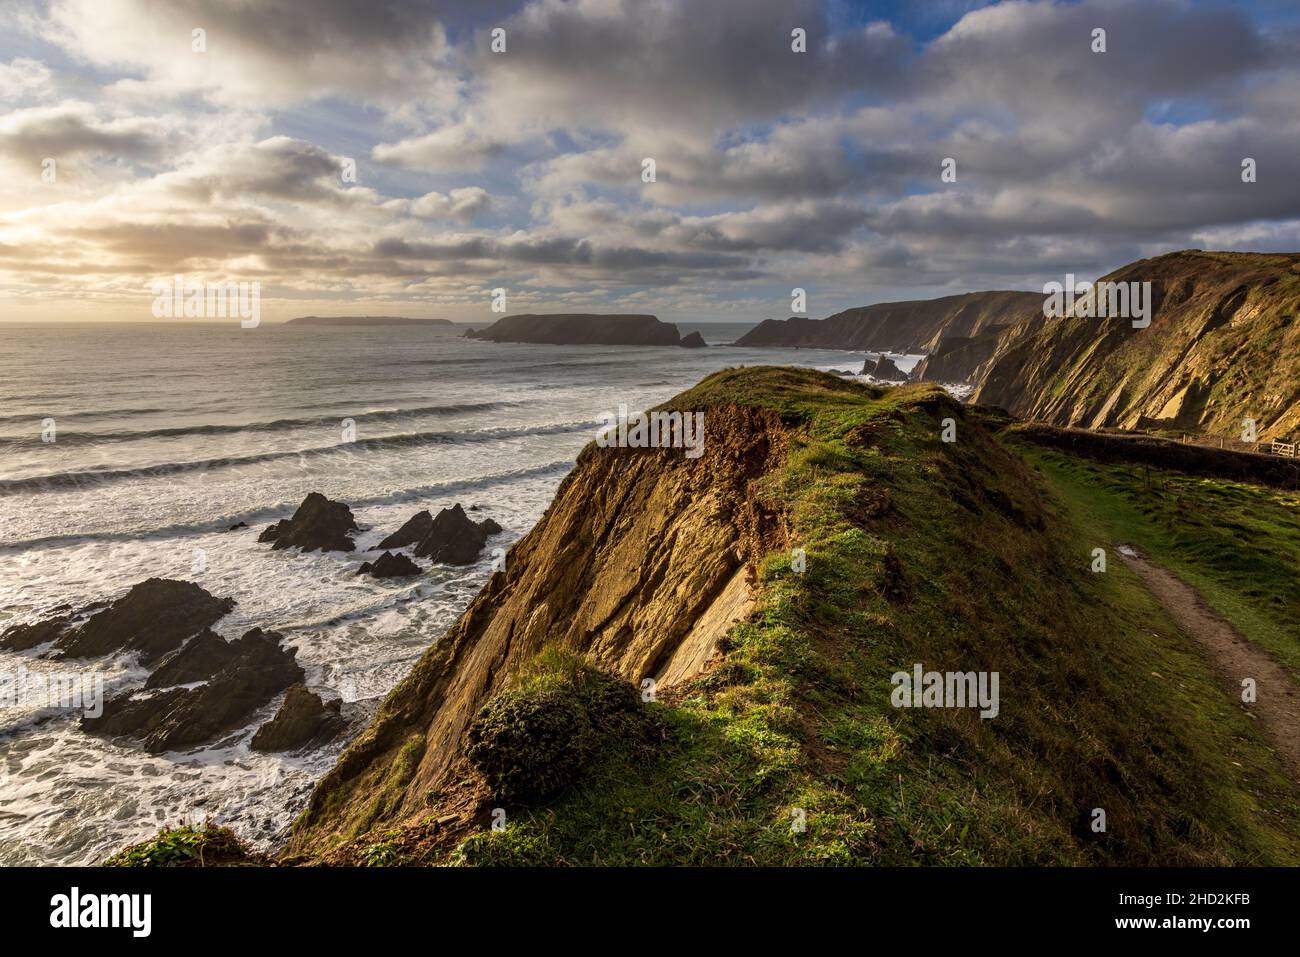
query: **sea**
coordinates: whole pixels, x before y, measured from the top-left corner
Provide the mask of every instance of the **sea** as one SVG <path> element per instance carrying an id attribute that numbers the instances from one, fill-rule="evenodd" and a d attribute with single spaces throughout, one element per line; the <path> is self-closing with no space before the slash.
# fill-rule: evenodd
<path id="1" fill-rule="evenodd" d="M 345 700 L 345 712 L 363 720 L 459 615 L 490 575 L 491 555 L 466 568 L 438 566 L 417 578 L 379 581 L 355 573 L 377 543 L 417 511 L 462 504 L 505 528 L 490 544 L 504 547 L 534 526 L 604 414 L 657 405 L 725 366 L 780 364 L 857 372 L 868 354 L 804 349 L 748 349 L 730 345 L 753 324 L 677 323 L 683 334 L 698 330 L 712 348 L 565 346 L 488 343 L 462 337 L 465 326 L 324 326 L 265 323 L 247 330 L 234 323 L 0 325 L 0 629 L 45 617 L 52 609 L 114 599 L 149 576 L 190 580 L 238 604 L 214 629 L 231 639 L 256 626 L 280 632 L 295 649 L 313 690 Z M 0 865 L 89 865 L 167 825 L 208 821 L 226 824 L 261 848 L 276 846 L 343 744 L 298 754 L 261 754 L 248 748 L 253 731 L 274 714 L 278 700 L 257 713 L 247 726 L 206 747 L 180 753 L 146 754 L 135 741 L 99 738 L 79 731 L 77 709 L 26 694 L 0 698 Z M 275 552 L 255 539 L 267 524 L 288 516 L 311 490 L 349 504 L 361 528 L 355 553 Z M 148 672 L 130 655 L 80 661 L 46 662 L 40 649 L 0 653 L 0 678 L 46 672 L 102 688 L 106 697 L 141 685 Z M 905 371 L 920 357 L 892 356 Z"/>

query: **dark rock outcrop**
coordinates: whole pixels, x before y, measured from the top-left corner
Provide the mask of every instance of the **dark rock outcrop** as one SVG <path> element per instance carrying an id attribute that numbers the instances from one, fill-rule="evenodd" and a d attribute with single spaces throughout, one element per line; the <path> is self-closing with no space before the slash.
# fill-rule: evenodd
<path id="1" fill-rule="evenodd" d="M 382 549 L 401 548 L 416 544 L 428 534 L 433 524 L 433 518 L 429 510 L 423 510 L 417 513 L 397 530 L 378 544 L 377 548 Z"/>
<path id="2" fill-rule="evenodd" d="M 78 613 L 60 615 L 35 624 L 13 626 L 0 637 L 0 648 L 21 650 L 54 640 L 51 658 L 90 658 L 121 652 L 138 652 L 141 662 L 148 665 L 180 647 L 187 638 L 208 628 L 232 609 L 235 601 L 215 597 L 193 582 L 151 578 L 132 587 L 127 594 L 105 607 L 101 603 L 89 606 Z M 95 608 L 101 608 L 87 618 L 86 614 Z"/>
<path id="3" fill-rule="evenodd" d="M 968 382 L 976 374 L 978 369 L 994 355 L 999 345 L 1004 328 L 994 328 L 974 337 L 948 337 L 941 342 L 937 351 L 926 356 L 912 371 L 916 380 L 952 383 Z"/>
<path id="4" fill-rule="evenodd" d="M 430 558 L 437 563 L 460 565 L 470 564 L 477 560 L 486 542 L 487 537 L 500 531 L 500 526 L 489 518 L 477 523 L 467 516 L 459 502 L 451 508 L 443 508 L 434 519 L 428 534 L 418 543 L 414 550 L 415 556 Z"/>
<path id="5" fill-rule="evenodd" d="M 271 701 L 277 694 L 305 678 L 292 650 L 281 648 L 281 635 L 253 628 L 231 644 L 229 659 L 198 688 L 171 687 L 159 690 L 124 693 L 105 702 L 101 716 L 81 718 L 81 728 L 91 733 L 114 736 L 124 735 L 142 738 L 145 751 L 155 753 L 199 746 L 241 726 L 255 710 Z"/>
<path id="6" fill-rule="evenodd" d="M 55 640 L 66 630 L 73 620 L 74 615 L 59 615 L 37 622 L 12 626 L 0 634 L 0 647 L 6 650 L 23 651 Z"/>
<path id="7" fill-rule="evenodd" d="M 162 660 L 146 681 L 145 689 L 154 689 L 192 683 L 209 679 L 231 661 L 235 656 L 234 646 L 212 630 L 206 630 L 188 641 L 183 647 L 173 652 Z"/>
<path id="8" fill-rule="evenodd" d="M 707 344 L 700 333 L 696 330 L 681 338 L 679 345 L 686 348 L 700 348 L 707 347 Z"/>
<path id="9" fill-rule="evenodd" d="M 466 336 L 492 342 L 517 342 L 543 344 L 579 344 L 675 346 L 680 344 L 680 335 L 675 325 L 663 322 L 653 315 L 637 314 L 523 314 L 504 317 L 483 330 Z"/>
<path id="10" fill-rule="evenodd" d="M 878 381 L 901 382 L 908 380 L 908 375 L 902 372 L 888 356 L 882 354 L 876 360 L 866 359 L 861 374 L 870 376 Z"/>
<path id="11" fill-rule="evenodd" d="M 369 574 L 375 578 L 403 577 L 421 574 L 421 568 L 407 556 L 400 553 L 396 554 L 386 551 L 372 563 L 368 562 L 363 563 L 356 574 Z"/>
<path id="12" fill-rule="evenodd" d="M 353 551 L 355 546 L 350 536 L 358 527 L 347 504 L 327 499 L 322 493 L 312 492 L 303 501 L 290 519 L 281 520 L 265 529 L 258 538 L 258 542 L 270 542 L 274 550 L 297 547 L 304 551 Z"/>
<path id="13" fill-rule="evenodd" d="M 250 746 L 254 751 L 277 752 L 320 746 L 329 742 L 342 732 L 346 724 L 341 715 L 341 698 L 323 702 L 320 696 L 309 691 L 304 684 L 298 683 L 289 687 L 284 701 L 273 719 L 260 727 L 251 740 Z"/>

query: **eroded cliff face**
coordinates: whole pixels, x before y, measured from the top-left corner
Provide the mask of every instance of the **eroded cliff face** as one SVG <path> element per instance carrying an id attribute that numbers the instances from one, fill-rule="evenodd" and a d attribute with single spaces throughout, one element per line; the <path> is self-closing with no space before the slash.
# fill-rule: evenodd
<path id="1" fill-rule="evenodd" d="M 1001 436 L 1006 418 L 958 402 L 933 385 L 869 386 L 812 370 L 753 367 L 716 373 L 673 401 L 674 409 L 706 411 L 705 454 L 693 461 L 677 450 L 586 449 L 537 528 L 515 545 L 500 573 L 385 701 L 376 720 L 317 787 L 281 862 L 363 864 L 1082 864 L 1295 863 L 1294 792 L 1229 697 L 1209 722 L 1203 709 L 1223 692 L 1199 658 L 1179 650 L 1164 619 L 1127 593 L 1124 581 L 1090 572 L 1087 557 L 1094 542 Z M 923 668 L 1000 677 L 1001 699 L 967 707 L 914 707 L 895 699 L 896 680 Z M 1088 825 L 1093 808 L 1106 807 L 1110 828 L 1100 836 Z M 656 678 L 658 702 L 642 704 L 636 683 Z M 1243 763 L 1252 777 L 1249 792 L 1239 786 Z"/>
<path id="2" fill-rule="evenodd" d="M 741 346 L 798 347 L 913 353 L 938 351 L 943 340 L 953 337 L 970 338 L 1037 312 L 1041 315 L 1042 297 L 1035 293 L 1012 291 L 983 291 L 933 299 L 882 303 L 846 310 L 820 321 L 795 317 L 785 320 L 766 320 L 736 342 Z"/>
<path id="3" fill-rule="evenodd" d="M 1103 278 L 1114 282 L 1150 282 L 1154 308 L 1149 328 L 1133 329 L 1130 319 L 1030 319 L 1001 331 L 994 354 L 975 365 L 968 377 L 978 385 L 972 401 L 1003 407 L 1020 416 L 1057 425 L 1202 431 L 1235 437 L 1241 433 L 1243 419 L 1254 418 L 1261 438 L 1290 435 L 1300 429 L 1300 326 L 1294 321 L 1300 304 L 1300 255 L 1187 251 L 1130 264 Z"/>
<path id="4" fill-rule="evenodd" d="M 787 430 L 772 411 L 733 406 L 706 409 L 704 453 L 697 459 L 686 459 L 683 449 L 586 448 L 540 523 L 508 552 L 505 572 L 498 572 L 446 636 L 439 640 L 388 698 L 371 727 L 344 753 L 335 769 L 321 781 L 295 830 L 290 853 L 319 857 L 358 834 L 428 811 L 431 796 L 446 795 L 465 777 L 464 750 L 467 726 L 484 703 L 545 647 L 573 652 L 601 669 L 635 683 L 653 677 L 659 694 L 704 671 L 714 657 L 718 640 L 751 609 L 754 567 L 766 551 L 785 540 L 783 512 L 757 496 L 754 484 L 781 463 Z"/>

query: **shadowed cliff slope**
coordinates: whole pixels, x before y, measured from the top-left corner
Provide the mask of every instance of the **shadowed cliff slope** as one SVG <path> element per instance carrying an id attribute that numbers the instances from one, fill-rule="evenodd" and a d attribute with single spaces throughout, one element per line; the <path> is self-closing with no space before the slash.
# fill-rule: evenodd
<path id="1" fill-rule="evenodd" d="M 586 449 L 541 522 L 510 551 L 505 568 L 387 699 L 373 724 L 320 783 L 295 828 L 286 861 L 351 863 L 945 863 L 1293 863 L 1300 858 L 1295 788 L 1253 727 L 1156 604 L 1120 567 L 1106 576 L 1089 572 L 1091 547 L 1036 474 L 1004 446 L 981 410 L 960 405 L 933 386 L 868 387 L 810 370 L 756 368 L 719 372 L 664 407 L 706 413 L 705 455 L 689 461 L 680 450 Z M 926 669 L 1000 674 L 1000 703 L 987 720 L 971 707 L 900 708 L 891 703 L 892 674 Z M 523 797 L 537 752 L 508 753 L 510 741 L 534 741 L 547 750 L 545 797 Z M 654 678 L 657 701 L 640 706 L 610 688 L 634 689 Z M 1106 812 L 1106 831 L 1091 828 L 1097 807 Z"/>
<path id="2" fill-rule="evenodd" d="M 801 347 L 911 353 L 938 351 L 941 341 L 951 337 L 973 337 L 1036 311 L 1041 315 L 1042 297 L 1036 293 L 1013 291 L 985 291 L 931 299 L 883 303 L 849 309 L 822 320 L 795 317 L 785 320 L 766 320 L 737 341 L 738 346 Z"/>

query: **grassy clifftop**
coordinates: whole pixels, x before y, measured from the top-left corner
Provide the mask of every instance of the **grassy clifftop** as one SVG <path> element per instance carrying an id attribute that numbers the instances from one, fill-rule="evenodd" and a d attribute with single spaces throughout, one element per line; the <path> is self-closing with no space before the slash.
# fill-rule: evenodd
<path id="1" fill-rule="evenodd" d="M 587 449 L 539 526 L 514 547 L 501 574 L 389 698 L 376 721 L 321 784 L 296 829 L 288 859 L 353 863 L 586 864 L 799 864 L 1300 863 L 1300 810 L 1295 789 L 1255 729 L 1148 595 L 1122 567 L 1092 574 L 1089 537 L 1034 470 L 1002 443 L 986 416 L 925 385 L 877 390 L 807 370 L 759 368 L 718 372 L 664 407 L 706 411 L 706 455 L 694 462 L 668 450 Z M 890 677 L 917 664 L 926 670 L 999 672 L 999 713 L 986 721 L 972 708 L 895 708 Z M 548 742 L 567 771 L 544 798 L 504 798 L 465 751 L 484 742 Z M 672 676 L 641 713 L 606 684 Z M 703 642 L 695 625 L 725 605 L 744 612 L 741 623 Z M 491 765 L 516 784 L 530 754 L 512 762 L 496 748 Z M 606 714 L 617 714 L 619 733 L 602 733 Z M 1105 811 L 1106 831 L 1094 831 L 1095 809 Z M 497 807 L 504 809 L 504 830 L 491 830 Z M 583 752 L 564 751 L 567 728 Z"/>

